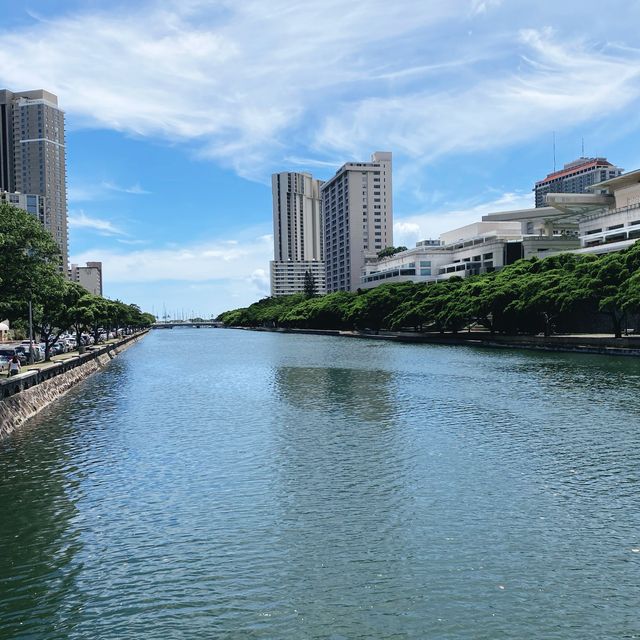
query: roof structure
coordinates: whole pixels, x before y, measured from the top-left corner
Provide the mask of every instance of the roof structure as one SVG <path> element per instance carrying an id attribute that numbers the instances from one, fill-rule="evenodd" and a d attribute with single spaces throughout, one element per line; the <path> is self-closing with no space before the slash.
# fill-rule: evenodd
<path id="1" fill-rule="evenodd" d="M 620 189 L 635 184 L 640 183 L 640 168 L 623 174 L 617 177 L 606 180 L 592 185 L 587 188 L 592 191 L 607 189 L 609 190 L 614 189 Z"/>

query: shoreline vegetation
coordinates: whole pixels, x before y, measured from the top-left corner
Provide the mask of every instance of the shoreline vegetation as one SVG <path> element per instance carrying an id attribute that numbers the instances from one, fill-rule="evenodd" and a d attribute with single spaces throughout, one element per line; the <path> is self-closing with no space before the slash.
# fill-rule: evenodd
<path id="1" fill-rule="evenodd" d="M 265 298 L 247 307 L 225 311 L 216 318 L 228 327 L 373 332 L 388 331 L 397 333 L 428 334 L 461 338 L 465 334 L 478 337 L 501 337 L 542 336 L 551 339 L 564 335 L 590 334 L 594 340 L 600 337 L 592 334 L 608 334 L 616 338 L 639 332 L 640 292 L 640 241 L 628 249 L 598 256 L 567 253 L 540 259 L 521 260 L 500 270 L 463 279 L 458 277 L 427 283 L 392 283 L 353 292 L 337 292 L 320 296 L 300 294 Z"/>
<path id="2" fill-rule="evenodd" d="M 29 339 L 29 306 L 31 310 L 34 342 L 44 343 L 45 362 L 51 359 L 51 347 L 67 332 L 75 335 L 76 343 L 83 350 L 83 334 L 97 345 L 101 340 L 102 335 L 121 330 L 128 332 L 150 326 L 156 320 L 151 314 L 143 313 L 138 306 L 92 294 L 78 284 L 67 279 L 60 269 L 60 256 L 59 249 L 53 238 L 33 215 L 6 203 L 0 203 L 0 320 L 10 320 L 14 339 Z"/>

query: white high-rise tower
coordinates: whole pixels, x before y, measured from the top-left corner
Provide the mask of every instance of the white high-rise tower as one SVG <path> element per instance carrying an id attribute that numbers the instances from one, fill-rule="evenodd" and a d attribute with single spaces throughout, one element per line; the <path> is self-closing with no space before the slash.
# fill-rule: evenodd
<path id="1" fill-rule="evenodd" d="M 274 259 L 271 263 L 271 295 L 276 296 L 298 293 L 304 290 L 305 275 L 308 271 L 314 279 L 315 287 L 318 293 L 325 293 L 325 277 L 323 256 L 324 234 L 320 193 L 322 182 L 315 179 L 308 173 L 283 172 L 272 175 L 273 218 L 274 240 Z"/>

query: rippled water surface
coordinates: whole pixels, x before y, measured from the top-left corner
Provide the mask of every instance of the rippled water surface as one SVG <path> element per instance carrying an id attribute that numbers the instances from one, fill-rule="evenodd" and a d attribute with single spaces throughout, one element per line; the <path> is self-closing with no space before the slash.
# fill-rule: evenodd
<path id="1" fill-rule="evenodd" d="M 29 639 L 354 638 L 576 639 L 640 638 L 640 362 L 631 359 L 433 346 L 399 345 L 374 341 L 205 329 L 178 329 L 152 333 L 0 446 L 0 637 Z"/>

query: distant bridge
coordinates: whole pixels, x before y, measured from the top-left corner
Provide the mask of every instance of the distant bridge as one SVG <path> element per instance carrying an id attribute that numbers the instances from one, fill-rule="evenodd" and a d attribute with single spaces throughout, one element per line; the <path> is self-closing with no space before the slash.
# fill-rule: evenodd
<path id="1" fill-rule="evenodd" d="M 224 326 L 222 322 L 214 321 L 192 322 L 182 322 L 178 321 L 174 322 L 157 322 L 151 325 L 151 329 L 170 329 L 186 327 L 187 328 L 220 328 Z"/>

